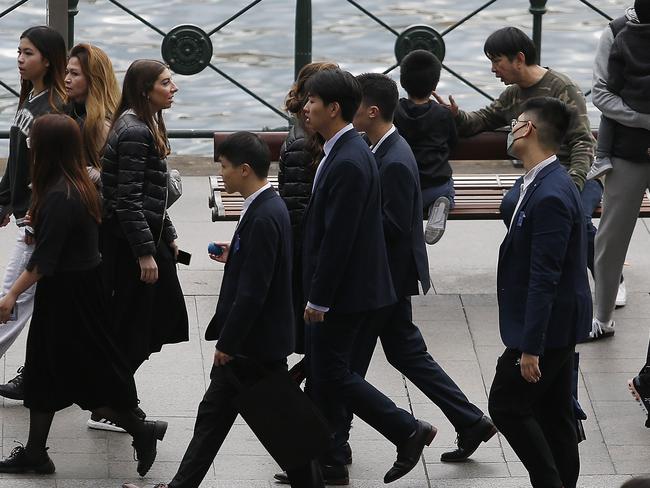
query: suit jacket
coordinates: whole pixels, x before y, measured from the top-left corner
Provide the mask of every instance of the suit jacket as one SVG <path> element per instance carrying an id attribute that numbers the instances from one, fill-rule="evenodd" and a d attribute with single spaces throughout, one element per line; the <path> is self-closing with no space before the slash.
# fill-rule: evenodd
<path id="1" fill-rule="evenodd" d="M 368 147 L 353 128 L 342 135 L 333 147 L 319 172 L 304 218 L 303 259 L 303 287 L 305 299 L 314 304 L 330 308 L 330 312 L 345 314 L 375 310 L 396 302 L 389 269 L 382 225 L 379 179 L 375 160 Z"/>
<path id="2" fill-rule="evenodd" d="M 255 198 L 238 225 L 231 242 L 228 260 L 226 264 L 216 311 L 206 331 L 206 340 L 218 339 L 217 349 L 230 355 L 243 355 L 263 361 L 271 361 L 284 358 L 294 350 L 294 318 L 291 289 L 292 277 L 292 232 L 287 208 L 274 189 L 269 188 Z"/>
<path id="3" fill-rule="evenodd" d="M 557 160 L 541 170 L 529 187 L 517 212 L 513 217 L 514 221 L 500 248 L 497 276 L 500 330 L 504 345 L 530 354 L 543 355 L 545 349 L 567 347 L 586 337 L 591 327 L 592 309 L 591 295 L 587 275 L 586 255 L 587 251 L 586 228 L 578 190 L 566 171 Z"/>
<path id="4" fill-rule="evenodd" d="M 418 282 L 420 282 L 425 293 L 430 289 L 429 268 L 422 223 L 422 200 L 417 163 L 410 147 L 403 137 L 396 131 L 383 141 L 375 153 L 379 174 L 381 190 L 383 226 L 391 275 L 396 294 L 399 298 L 419 294 Z"/>

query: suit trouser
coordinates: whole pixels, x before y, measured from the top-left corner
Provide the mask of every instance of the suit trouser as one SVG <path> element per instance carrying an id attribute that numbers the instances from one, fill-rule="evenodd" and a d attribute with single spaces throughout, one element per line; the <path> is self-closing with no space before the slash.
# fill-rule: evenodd
<path id="1" fill-rule="evenodd" d="M 187 448 L 178 470 L 173 479 L 169 484 L 169 488 L 198 488 L 215 458 L 229 431 L 234 423 L 238 413 L 232 402 L 232 398 L 237 395 L 237 388 L 233 385 L 231 376 L 226 372 L 224 367 L 213 366 L 210 376 L 211 382 L 199 406 L 193 436 Z M 310 465 L 300 468 L 287 471 L 292 487 L 303 488 L 324 488 L 319 466 L 314 461 Z M 256 380 L 256 373 L 248 372 L 244 378 L 238 371 L 237 376 L 243 385 Z M 267 369 L 286 368 L 286 361 L 280 361 L 265 365 Z"/>
<path id="2" fill-rule="evenodd" d="M 396 406 L 394 402 L 366 381 L 362 376 L 351 370 L 352 359 L 355 349 L 355 342 L 363 329 L 368 326 L 368 319 L 372 317 L 372 313 L 338 314 L 329 312 L 322 323 L 306 325 L 306 349 L 308 361 L 308 376 L 310 380 L 310 395 L 327 420 L 334 434 L 331 449 L 321 460 L 324 464 L 344 465 L 346 461 L 341 448 L 347 441 L 348 412 L 355 414 L 394 444 L 398 446 L 408 439 L 417 427 L 416 419 L 409 413 Z"/>
<path id="3" fill-rule="evenodd" d="M 489 411 L 496 426 L 505 437 L 528 471 L 533 488 L 575 488 L 579 473 L 579 456 L 572 396 L 573 362 L 575 347 L 571 346 L 561 349 L 547 350 L 540 360 L 541 380 L 536 383 L 528 383 L 521 375 L 519 361 L 521 351 L 507 348 L 497 362 L 496 372 L 489 395 Z"/>
<path id="4" fill-rule="evenodd" d="M 17 320 L 8 322 L 0 328 L 0 358 L 5 354 L 18 337 L 25 326 L 30 320 L 32 315 L 34 302 L 34 294 L 36 285 L 33 285 L 18 297 L 16 304 Z M 7 293 L 24 270 L 30 259 L 35 245 L 27 245 L 24 241 L 25 236 L 24 227 L 19 227 L 17 233 L 16 242 L 7 262 L 2 289 L 2 295 L 8 294 Z"/>
<path id="5" fill-rule="evenodd" d="M 410 297 L 402 297 L 398 303 L 379 312 L 371 325 L 365 329 L 366 334 L 361 335 L 357 343 L 357 351 L 352 366 L 353 370 L 361 375 L 365 376 L 373 354 L 378 336 L 387 359 L 392 366 L 405 376 L 433 402 L 437 405 L 458 432 L 470 426 L 482 418 L 483 412 L 469 401 L 466 396 L 428 352 L 426 344 L 419 329 L 412 321 L 412 309 Z"/>
<path id="6" fill-rule="evenodd" d="M 595 243 L 595 316 L 598 320 L 607 321 L 612 318 L 615 307 L 616 296 L 623 266 L 631 237 L 635 227 L 645 190 L 650 187 L 650 164 L 617 158 L 612 158 L 613 170 L 606 176 L 602 215 Z"/>

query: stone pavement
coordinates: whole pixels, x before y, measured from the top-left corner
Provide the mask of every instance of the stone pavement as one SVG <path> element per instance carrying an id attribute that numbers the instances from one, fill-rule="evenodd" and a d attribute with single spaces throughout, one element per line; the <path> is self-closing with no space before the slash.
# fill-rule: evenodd
<path id="1" fill-rule="evenodd" d="M 629 297 L 627 306 L 616 312 L 617 336 L 599 343 L 579 346 L 581 357 L 580 400 L 589 417 L 585 424 L 588 440 L 581 444 L 582 474 L 579 485 L 584 488 L 617 487 L 631 475 L 650 473 L 650 429 L 643 428 L 643 412 L 627 393 L 626 380 L 643 365 L 650 323 L 650 232 L 647 222 L 639 219 L 631 244 L 625 274 Z M 429 250 L 434 290 L 427 296 L 414 299 L 415 322 L 420 326 L 432 354 L 464 390 L 468 397 L 485 410 L 497 356 L 503 351 L 498 332 L 495 286 L 496 255 L 506 228 L 500 222 L 452 221 L 444 238 Z M 167 436 L 159 446 L 158 459 L 142 484 L 148 487 L 157 482 L 170 480 L 191 437 L 195 412 L 207 384 L 214 346 L 201 338 L 217 300 L 223 266 L 208 259 L 205 248 L 210 240 L 230 240 L 234 223 L 211 223 L 206 203 L 208 186 L 206 177 L 184 178 L 185 195 L 170 211 L 180 236 L 180 247 L 194 254 L 191 267 L 181 267 L 180 274 L 190 316 L 190 342 L 166 347 L 143 366 L 137 375 L 140 399 L 149 416 L 169 421 Z M 524 469 L 503 438 L 497 436 L 481 447 L 467 464 L 441 464 L 440 454 L 454 446 L 455 432 L 434 404 L 391 368 L 378 347 L 368 378 L 400 405 L 439 427 L 438 436 L 424 454 L 422 462 L 406 478 L 391 485 L 400 488 L 456 487 L 461 488 L 516 488 L 530 486 Z M 89 414 L 73 406 L 56 415 L 49 440 L 50 454 L 57 467 L 56 475 L 37 477 L 0 474 L 0 488 L 118 488 L 124 480 L 138 481 L 128 435 L 87 430 L 85 423 Z M 238 420 L 201 488 L 267 488 L 275 486 L 271 479 L 278 468 L 243 422 Z M 355 420 L 351 441 L 355 459 L 350 471 L 353 488 L 383 487 L 382 476 L 394 460 L 394 447 L 361 421 Z M 5 399 L 0 407 L 2 456 L 7 456 L 17 441 L 26 441 L 29 415 L 20 403 Z M 0 380 L 9 381 L 23 361 L 26 332 L 0 362 Z M 0 229 L 0 272 L 11 249 L 15 227 Z"/>

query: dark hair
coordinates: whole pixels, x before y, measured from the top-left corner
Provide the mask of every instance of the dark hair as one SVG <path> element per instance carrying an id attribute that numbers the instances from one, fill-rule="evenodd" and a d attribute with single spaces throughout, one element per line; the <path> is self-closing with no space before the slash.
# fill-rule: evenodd
<path id="1" fill-rule="evenodd" d="M 59 32 L 47 26 L 35 26 L 27 29 L 21 34 L 20 39 L 27 38 L 36 48 L 40 52 L 41 56 L 49 61 L 49 66 L 43 80 L 45 85 L 49 89 L 48 98 L 49 104 L 53 111 L 57 112 L 60 110 L 60 106 L 66 98 L 65 84 L 64 80 L 67 61 L 67 53 L 65 42 Z M 33 88 L 33 83 L 29 80 L 21 79 L 21 88 L 19 100 L 19 106 L 22 106 L 24 102 L 28 97 Z"/>
<path id="2" fill-rule="evenodd" d="M 650 0 L 635 0 L 634 7 L 638 22 L 642 24 L 650 24 Z"/>
<path id="3" fill-rule="evenodd" d="M 315 74 L 307 81 L 306 90 L 308 96 L 315 96 L 321 98 L 326 106 L 335 102 L 339 104 L 341 116 L 345 122 L 352 122 L 354 116 L 361 102 L 361 88 L 358 82 L 353 75 L 348 72 L 337 68 L 321 71 Z"/>
<path id="4" fill-rule="evenodd" d="M 386 75 L 377 73 L 364 73 L 356 77 L 361 86 L 363 103 L 367 106 L 378 106 L 381 118 L 387 122 L 392 122 L 399 98 L 398 89 L 396 83 Z"/>
<path id="5" fill-rule="evenodd" d="M 285 107 L 287 111 L 293 115 L 300 117 L 307 98 L 305 87 L 308 80 L 315 74 L 321 71 L 331 69 L 337 69 L 339 65 L 329 62 L 314 62 L 303 66 L 299 72 L 295 82 L 292 86 L 285 100 Z"/>
<path id="6" fill-rule="evenodd" d="M 650 478 L 646 477 L 636 477 L 638 478 L 633 478 L 625 482 L 620 488 L 650 488 Z"/>
<path id="7" fill-rule="evenodd" d="M 267 178 L 270 165 L 270 150 L 267 144 L 258 136 L 250 132 L 240 131 L 229 136 L 216 148 L 216 158 L 224 157 L 235 166 L 240 166 L 246 163 L 251 167 L 256 175 L 260 178 Z"/>
<path id="8" fill-rule="evenodd" d="M 521 113 L 526 113 L 532 115 L 538 134 L 538 138 L 541 145 L 548 149 L 557 150 L 561 144 L 571 123 L 574 114 L 566 104 L 557 98 L 549 97 L 536 97 L 528 100 L 523 104 Z"/>
<path id="9" fill-rule="evenodd" d="M 524 54 L 526 65 L 535 65 L 537 62 L 537 50 L 533 42 L 524 32 L 517 28 L 513 27 L 505 27 L 494 32 L 486 39 L 484 46 L 484 53 L 490 59 L 500 56 L 506 56 L 512 62 L 519 52 Z"/>
<path id="10" fill-rule="evenodd" d="M 405 56 L 400 63 L 400 84 L 406 91 L 409 96 L 419 98 L 428 98 L 436 88 L 440 79 L 441 63 L 435 55 L 428 51 L 424 50 L 414 50 Z"/>
<path id="11" fill-rule="evenodd" d="M 30 133 L 32 200 L 30 211 L 32 222 L 37 226 L 42 201 L 48 189 L 63 178 L 70 194 L 71 188 L 75 188 L 79 194 L 82 203 L 86 208 L 91 216 L 99 223 L 101 219 L 101 208 L 99 194 L 86 169 L 86 164 L 82 151 L 82 136 L 79 126 L 71 117 L 61 114 L 47 114 L 36 118 Z"/>
<path id="12" fill-rule="evenodd" d="M 131 63 L 125 75 L 120 102 L 114 115 L 111 128 L 124 112 L 131 109 L 148 127 L 153 134 L 156 148 L 160 157 L 166 157 L 170 152 L 169 143 L 161 109 L 157 113 L 152 112 L 148 97 L 148 93 L 152 90 L 159 76 L 168 67 L 163 63 L 156 60 L 140 59 Z"/>

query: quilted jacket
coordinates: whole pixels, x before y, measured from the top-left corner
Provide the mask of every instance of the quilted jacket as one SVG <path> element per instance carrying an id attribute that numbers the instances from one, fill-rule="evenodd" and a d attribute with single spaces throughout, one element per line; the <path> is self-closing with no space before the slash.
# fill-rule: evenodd
<path id="1" fill-rule="evenodd" d="M 109 134 L 103 157 L 101 178 L 102 184 L 104 221 L 111 221 L 116 219 L 135 256 L 155 255 L 157 245 L 161 239 L 168 243 L 176 239 L 177 235 L 166 211 L 167 185 L 167 161 L 159 155 L 155 147 L 153 135 L 145 123 L 132 112 L 126 112 L 115 123 Z"/>

